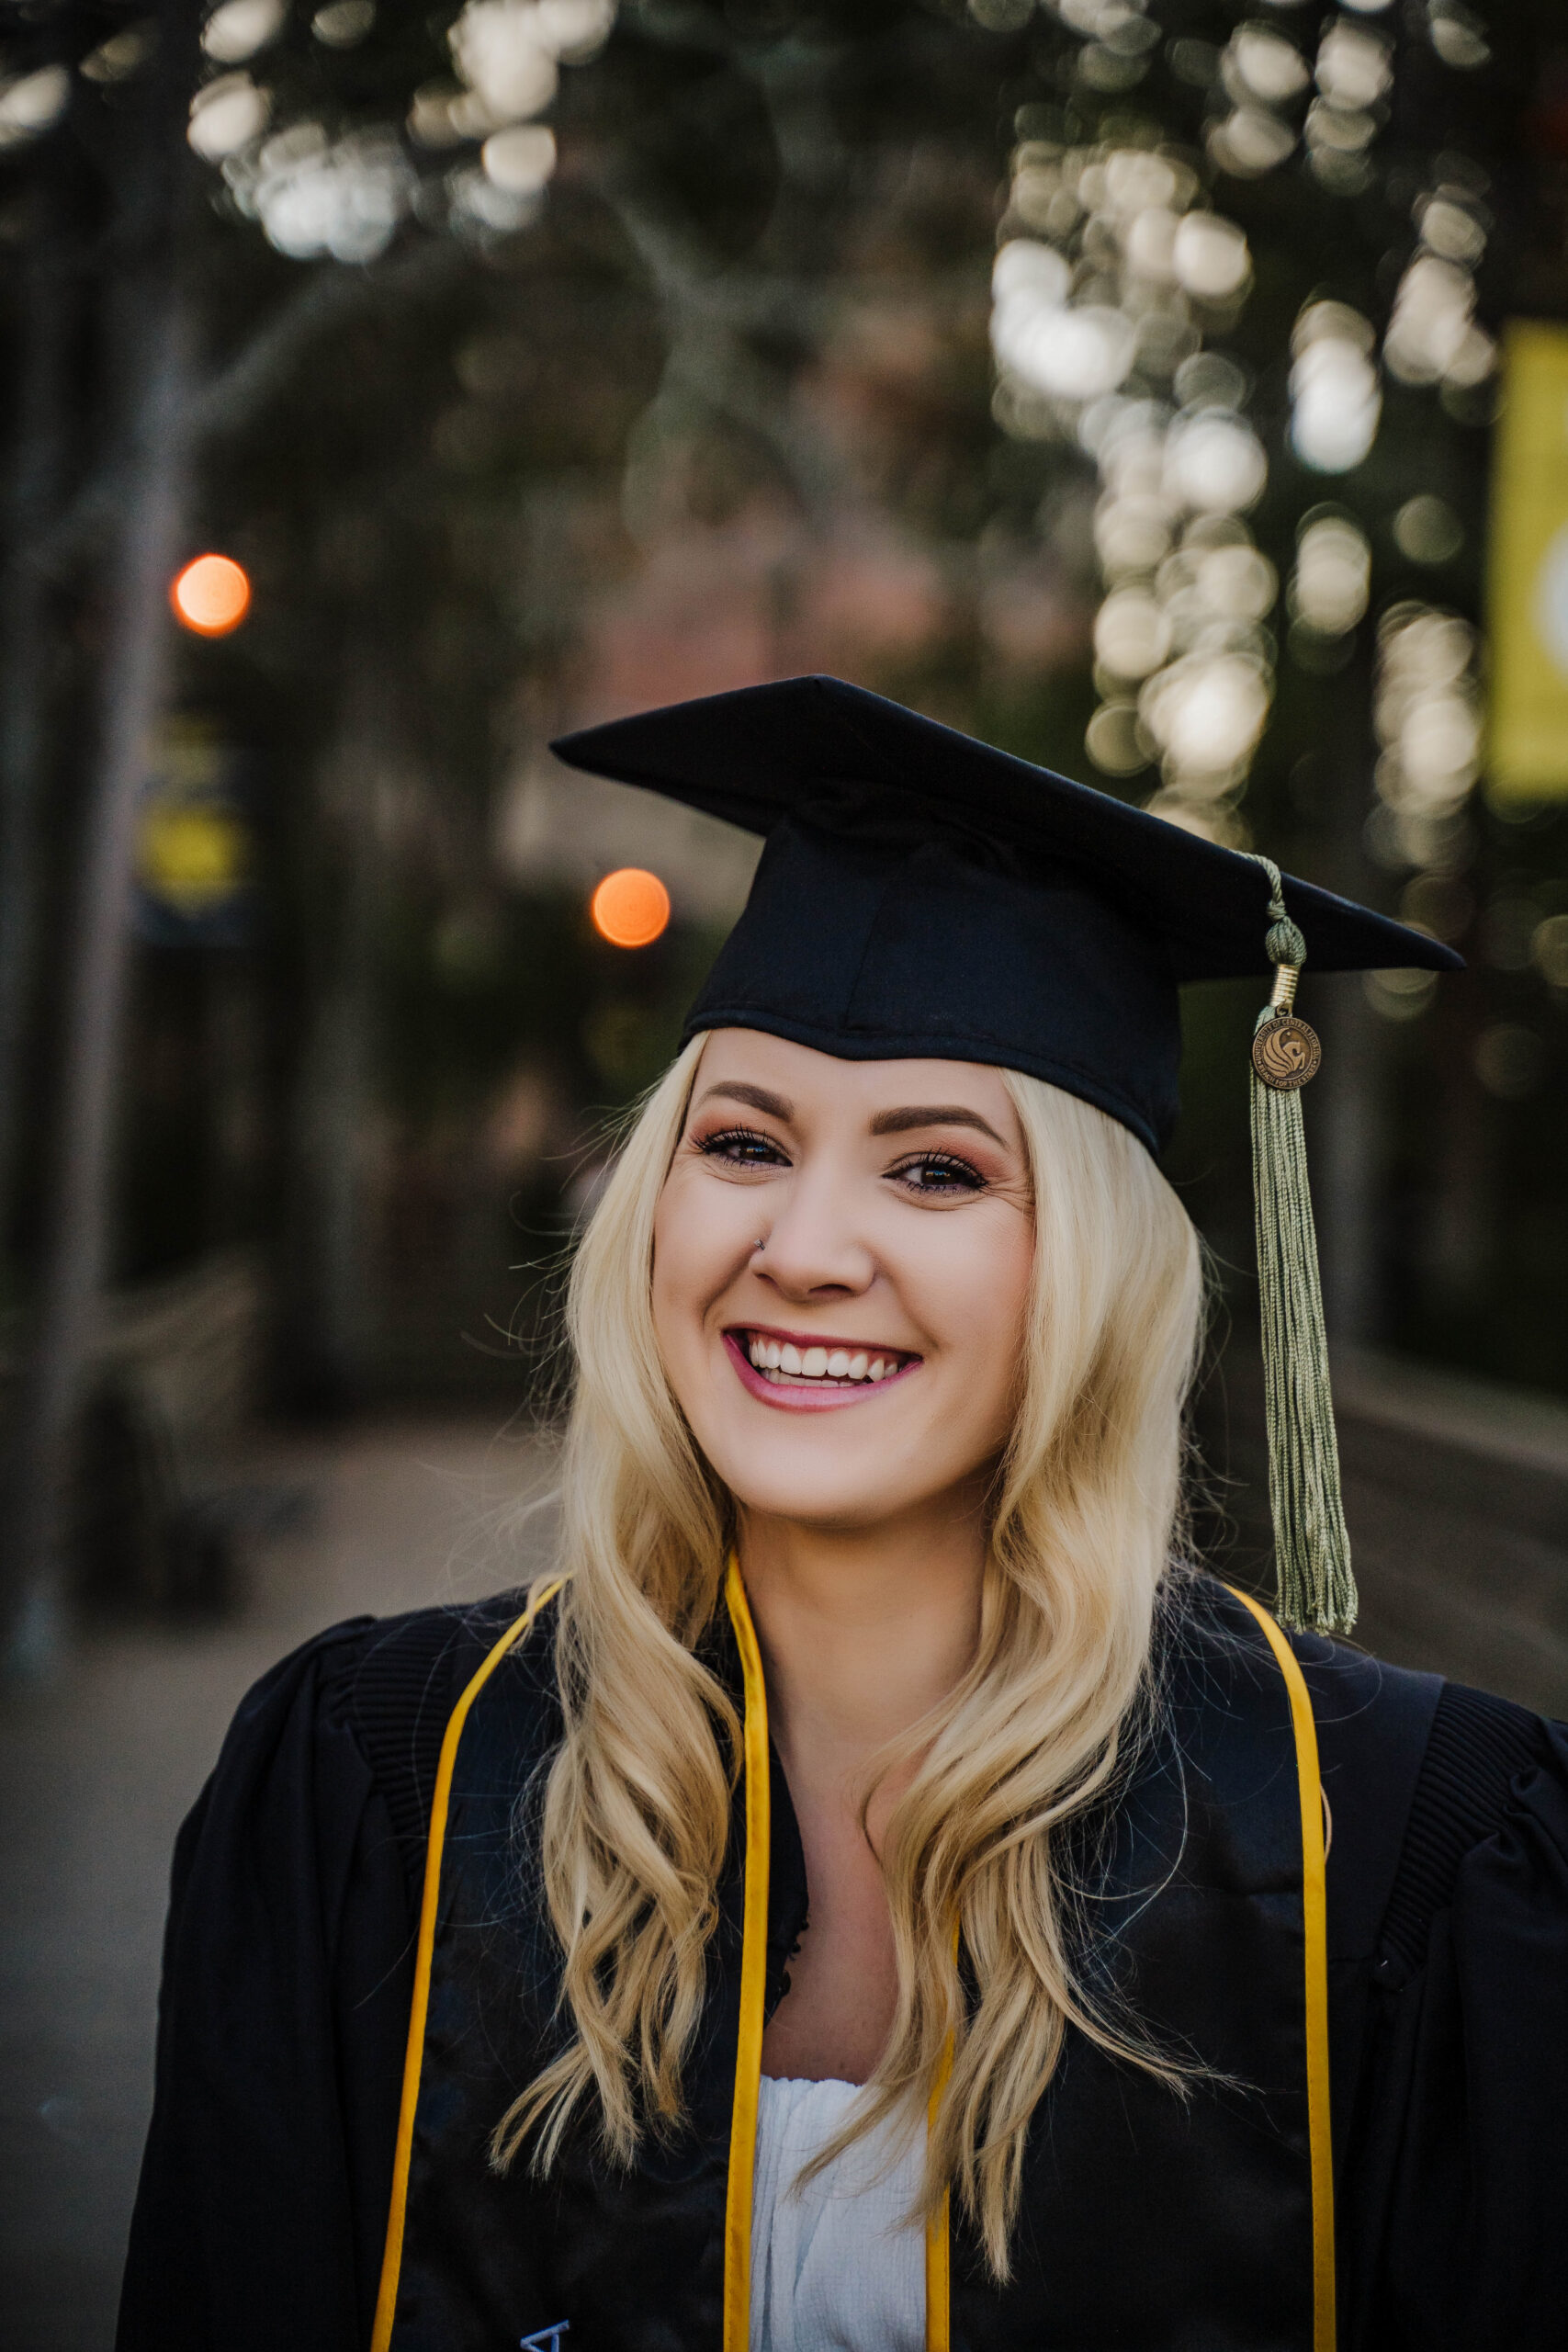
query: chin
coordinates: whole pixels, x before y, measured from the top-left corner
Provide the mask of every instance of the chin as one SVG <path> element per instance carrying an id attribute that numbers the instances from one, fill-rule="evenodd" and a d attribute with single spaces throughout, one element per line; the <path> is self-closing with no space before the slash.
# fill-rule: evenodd
<path id="1" fill-rule="evenodd" d="M 931 1475 L 939 1455 L 933 1446 L 835 1448 L 822 1443 L 819 1433 L 801 1430 L 798 1442 L 773 1442 L 728 1434 L 728 1442 L 703 1449 L 743 1513 L 831 1532 L 863 1532 L 914 1510 L 963 1481 L 964 1465 L 953 1464 L 952 1476 Z"/>
<path id="2" fill-rule="evenodd" d="M 919 1503 L 905 1494 L 892 1495 L 882 1489 L 849 1482 L 825 1481 L 816 1485 L 798 1479 L 759 1480 L 750 1474 L 742 1486 L 728 1481 L 739 1509 L 748 1518 L 785 1522 L 825 1534 L 862 1532 L 881 1525 Z"/>

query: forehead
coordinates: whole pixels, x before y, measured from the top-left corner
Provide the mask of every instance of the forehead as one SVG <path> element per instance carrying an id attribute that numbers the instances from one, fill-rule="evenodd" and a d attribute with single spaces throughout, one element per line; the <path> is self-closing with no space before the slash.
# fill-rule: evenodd
<path id="1" fill-rule="evenodd" d="M 886 1112 L 920 1106 L 967 1108 L 983 1115 L 1000 1136 L 1021 1146 L 1022 1138 L 1008 1089 L 999 1069 L 981 1063 L 933 1057 L 859 1060 L 837 1057 L 761 1031 L 729 1028 L 708 1033 L 697 1069 L 692 1096 L 695 1106 L 711 1089 L 735 1083 L 762 1089 L 782 1099 L 801 1120 L 828 1116 L 868 1122 Z"/>

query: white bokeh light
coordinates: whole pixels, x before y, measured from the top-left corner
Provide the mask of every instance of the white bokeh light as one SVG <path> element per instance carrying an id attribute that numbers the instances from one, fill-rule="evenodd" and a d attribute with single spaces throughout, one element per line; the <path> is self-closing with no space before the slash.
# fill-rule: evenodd
<path id="1" fill-rule="evenodd" d="M 1393 78 L 1392 60 L 1388 43 L 1377 32 L 1351 26 L 1341 17 L 1331 24 L 1319 47 L 1314 74 L 1320 90 L 1333 107 L 1348 111 L 1367 110 L 1382 98 Z"/>
<path id="2" fill-rule="evenodd" d="M 1371 549 L 1366 536 L 1349 516 L 1330 514 L 1305 520 L 1298 538 L 1296 565 L 1288 594 L 1292 616 L 1321 637 L 1343 636 L 1364 617 L 1370 597 Z"/>
<path id="3" fill-rule="evenodd" d="M 235 154 L 259 138 L 267 126 L 272 107 L 269 95 L 243 72 L 223 75 L 198 89 L 192 99 L 187 136 L 190 147 L 206 161 L 216 162 Z"/>
<path id="4" fill-rule="evenodd" d="M 1203 300 L 1224 301 L 1235 297 L 1249 282 L 1251 275 L 1250 255 L 1245 233 L 1236 224 L 1218 214 L 1200 211 L 1187 214 L 1175 232 L 1172 257 L 1175 273 L 1185 290 Z"/>
<path id="5" fill-rule="evenodd" d="M 557 155 L 554 133 L 541 125 L 520 125 L 494 133 L 485 142 L 481 151 L 481 164 L 485 175 L 495 187 L 513 197 L 533 196 L 543 188 L 555 170 Z"/>
<path id="6" fill-rule="evenodd" d="M 1280 165 L 1297 146 L 1297 130 L 1269 108 L 1255 105 L 1242 105 L 1211 129 L 1207 140 L 1208 152 L 1218 168 L 1238 178 L 1258 178 Z"/>
<path id="7" fill-rule="evenodd" d="M 1239 27 L 1232 36 L 1222 62 L 1222 73 L 1228 87 L 1238 80 L 1245 94 L 1269 106 L 1285 105 L 1299 96 L 1307 86 L 1313 75 L 1300 51 L 1285 36 L 1255 21 Z"/>
<path id="8" fill-rule="evenodd" d="M 276 39 L 282 29 L 288 15 L 284 0 L 225 0 L 208 19 L 201 35 L 203 51 L 217 62 L 232 64 L 243 62 Z"/>
<path id="9" fill-rule="evenodd" d="M 25 143 L 50 130 L 62 117 L 70 101 L 70 77 L 64 66 L 50 65 L 17 78 L 0 87 L 0 150 Z"/>
<path id="10" fill-rule="evenodd" d="M 1163 478 L 1167 493 L 1194 512 L 1229 514 L 1251 509 L 1267 484 L 1268 464 L 1263 446 L 1244 418 L 1220 411 L 1206 410 L 1178 419 L 1169 431 Z"/>
<path id="11" fill-rule="evenodd" d="M 1140 698 L 1140 715 L 1162 752 L 1162 768 L 1167 783 L 1214 794 L 1229 790 L 1245 772 L 1267 720 L 1271 696 L 1268 673 L 1261 662 L 1242 653 L 1193 654 L 1181 658 L 1150 680 Z"/>
<path id="12" fill-rule="evenodd" d="M 1383 862 L 1439 868 L 1450 861 L 1455 842 L 1463 836 L 1462 813 L 1480 773 L 1483 738 L 1483 707 L 1477 670 L 1478 639 L 1469 622 L 1416 601 L 1393 606 L 1380 623 L 1373 726 L 1383 749 L 1374 773 L 1380 808 L 1368 831 Z"/>
<path id="13" fill-rule="evenodd" d="M 411 204 L 417 182 L 412 166 L 392 135 L 378 131 L 358 132 L 333 143 L 318 123 L 299 123 L 266 142 L 252 159 L 239 159 L 225 172 L 237 201 L 259 221 L 269 242 L 280 252 L 299 261 L 327 257 L 348 263 L 367 263 L 386 250 Z"/>
<path id="14" fill-rule="evenodd" d="M 1298 456 L 1312 469 L 1327 474 L 1348 471 L 1366 458 L 1375 439 L 1382 412 L 1382 389 L 1371 356 L 1373 332 L 1366 319 L 1345 304 L 1322 300 L 1308 306 L 1298 318 L 1293 337 L 1294 357 L 1290 381 L 1292 407 L 1290 438 Z"/>
<path id="15" fill-rule="evenodd" d="M 1156 598 L 1145 589 L 1126 588 L 1114 591 L 1101 605 L 1094 627 L 1094 653 L 1103 669 L 1126 681 L 1142 681 L 1161 665 L 1171 649 L 1170 622 Z"/>
<path id="16" fill-rule="evenodd" d="M 1094 620 L 1095 682 L 1102 698 L 1085 729 L 1085 751 L 1103 774 L 1129 779 L 1156 763 L 1160 780 L 1145 806 L 1213 839 L 1245 843 L 1247 831 L 1236 807 L 1272 702 L 1274 646 L 1265 621 L 1278 601 L 1279 579 L 1241 519 L 1268 487 L 1269 456 L 1245 409 L 1252 387 L 1247 368 L 1203 340 L 1233 323 L 1251 290 L 1254 263 L 1244 229 L 1207 204 L 1192 160 L 1180 153 L 1122 143 L 1072 149 L 1031 137 L 1015 151 L 1010 204 L 993 276 L 992 339 L 998 372 L 996 414 L 1017 437 L 1076 441 L 1095 462 L 1102 489 L 1092 513 L 1092 544 L 1106 591 Z M 1266 28 L 1242 28 L 1225 73 L 1238 116 L 1255 116 L 1260 169 L 1291 152 L 1297 133 L 1269 107 L 1303 95 L 1310 78 L 1302 53 Z M 1099 21 L 1101 0 L 1072 0 Z"/>
<path id="17" fill-rule="evenodd" d="M 1470 333 L 1476 299 L 1474 282 L 1466 267 L 1429 251 L 1417 254 L 1401 277 L 1384 345 L 1384 358 L 1391 372 L 1405 382 L 1420 384 L 1439 382 L 1460 356 Z"/>
<path id="18" fill-rule="evenodd" d="M 553 101 L 559 79 L 556 53 L 543 37 L 539 10 L 527 0 L 469 0 L 449 30 L 448 41 L 456 68 L 493 128 L 536 115 Z"/>
<path id="19" fill-rule="evenodd" d="M 1070 310 L 1037 296 L 1010 299 L 999 307 L 993 319 L 993 342 L 998 359 L 1030 388 L 1066 401 L 1087 402 L 1118 388 L 1130 371 L 1134 357 L 1135 328 L 1122 311 L 1102 304 Z"/>
<path id="20" fill-rule="evenodd" d="M 993 294 L 999 304 L 1014 299 L 1056 306 L 1065 303 L 1071 282 L 1071 269 L 1066 260 L 1054 246 L 1021 237 L 1004 243 L 996 256 L 992 276 Z"/>

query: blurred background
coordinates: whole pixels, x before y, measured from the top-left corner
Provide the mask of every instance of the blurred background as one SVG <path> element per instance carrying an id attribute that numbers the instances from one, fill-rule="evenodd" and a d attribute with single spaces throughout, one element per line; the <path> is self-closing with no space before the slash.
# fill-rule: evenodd
<path id="1" fill-rule="evenodd" d="M 1352 1529 L 1371 1646 L 1568 1711 L 1568 27 L 1551 0 L 7 0 L 0 9 L 0 1583 L 1 1702 L 0 2295 L 17 2346 L 106 2346 L 145 2104 L 167 1844 L 247 1679 L 321 1623 L 515 1580 L 549 1536 L 508 1516 L 547 1476 L 560 1253 L 604 1166 L 607 1124 L 660 1070 L 755 861 L 749 838 L 555 763 L 550 736 L 649 704 L 822 668 L 1381 907 L 1460 947 L 1467 971 L 1304 981 L 1325 1065 L 1305 1102 Z M 1167 1165 L 1214 1250 L 1225 1295 L 1199 1409 L 1211 1555 L 1235 1577 L 1268 1581 L 1246 1120 L 1253 985 L 1190 991 L 1185 1119 Z"/>

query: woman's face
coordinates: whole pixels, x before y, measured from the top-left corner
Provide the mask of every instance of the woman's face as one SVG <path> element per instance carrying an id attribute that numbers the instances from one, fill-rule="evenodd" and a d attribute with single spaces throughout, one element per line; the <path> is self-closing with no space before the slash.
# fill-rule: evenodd
<path id="1" fill-rule="evenodd" d="M 946 1059 L 850 1062 L 754 1031 L 712 1033 L 698 1067 L 684 1129 L 661 1195 L 656 1223 L 652 1304 L 659 1343 L 674 1392 L 708 1461 L 745 1510 L 827 1528 L 871 1527 L 973 1484 L 999 1456 L 1011 1424 L 1032 1269 L 1033 1227 L 1023 1138 L 1005 1084 L 995 1069 Z"/>

